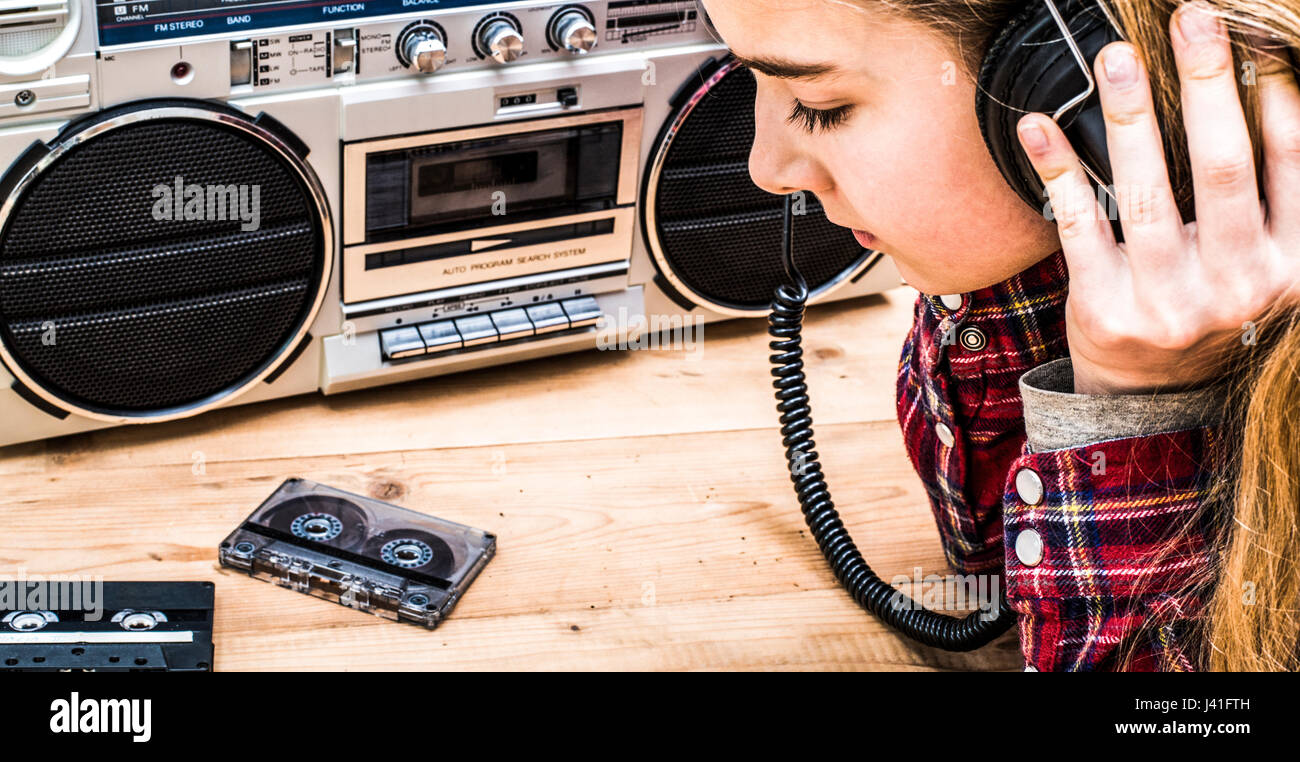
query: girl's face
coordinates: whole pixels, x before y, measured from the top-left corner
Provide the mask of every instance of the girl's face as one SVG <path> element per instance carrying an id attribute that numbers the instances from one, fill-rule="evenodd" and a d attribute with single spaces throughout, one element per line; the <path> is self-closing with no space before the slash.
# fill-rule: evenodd
<path id="1" fill-rule="evenodd" d="M 869 3 L 826 0 L 701 0 L 724 43 L 754 71 L 757 84 L 755 111 L 756 138 L 748 161 L 752 179 L 761 188 L 781 195 L 804 189 L 820 199 L 831 223 L 854 229 L 863 245 L 891 254 L 906 282 L 926 295 L 963 293 L 1004 281 L 1060 248 L 1055 225 L 1022 201 L 1005 182 L 985 146 L 976 121 L 974 82 L 944 38 L 929 28 L 869 8 Z"/>

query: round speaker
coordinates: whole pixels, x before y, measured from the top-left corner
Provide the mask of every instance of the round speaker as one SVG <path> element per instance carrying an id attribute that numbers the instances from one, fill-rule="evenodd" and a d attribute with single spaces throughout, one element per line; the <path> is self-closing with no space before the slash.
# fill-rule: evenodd
<path id="1" fill-rule="evenodd" d="M 114 422 L 166 420 L 195 414 L 246 393 L 297 355 L 328 288 L 333 253 L 330 215 L 321 184 L 305 161 L 306 147 L 266 113 L 254 118 L 224 104 L 178 99 L 130 103 L 73 121 L 48 143 L 36 143 L 0 178 L 0 183 L 0 358 L 24 388 L 58 410 Z"/>
<path id="2" fill-rule="evenodd" d="M 702 84 L 681 101 L 659 132 L 642 195 L 642 229 L 657 270 L 678 294 L 693 304 L 728 315 L 755 316 L 766 314 L 775 289 L 785 278 L 780 255 L 783 197 L 762 190 L 749 179 L 748 158 L 754 139 L 754 74 L 731 58 L 725 58 L 711 73 L 701 74 Z M 795 261 L 808 283 L 813 299 L 823 297 L 860 274 L 884 255 L 860 246 L 850 230 L 830 223 L 815 195 L 804 193 L 804 213 L 794 216 Z"/>

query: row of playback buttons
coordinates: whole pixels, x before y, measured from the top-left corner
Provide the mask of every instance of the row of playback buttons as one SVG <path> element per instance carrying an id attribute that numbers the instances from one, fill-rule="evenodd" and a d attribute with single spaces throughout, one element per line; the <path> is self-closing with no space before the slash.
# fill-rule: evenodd
<path id="1" fill-rule="evenodd" d="M 452 319 L 439 320 L 412 326 L 387 329 L 379 333 L 384 360 L 397 360 L 573 329 L 596 325 L 603 313 L 595 298 L 586 296 Z"/>

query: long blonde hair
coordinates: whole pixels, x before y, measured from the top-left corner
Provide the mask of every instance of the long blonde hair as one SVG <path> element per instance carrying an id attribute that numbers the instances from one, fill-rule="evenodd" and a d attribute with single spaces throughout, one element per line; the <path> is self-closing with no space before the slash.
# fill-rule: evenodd
<path id="1" fill-rule="evenodd" d="M 1233 353 L 1223 380 L 1229 400 L 1212 449 L 1213 482 L 1197 526 L 1212 529 L 1212 567 L 1189 579 L 1180 595 L 1204 601 L 1203 613 L 1192 621 L 1196 653 L 1188 655 L 1199 668 L 1238 671 L 1295 671 L 1300 665 L 1300 561 L 1300 346 L 1300 311 L 1280 303 L 1242 329 L 1251 333 L 1243 351 Z M 1183 0 L 1105 0 L 1129 41 L 1136 46 L 1150 75 L 1156 112 L 1161 124 L 1172 188 L 1184 213 L 1193 208 L 1191 173 L 1182 121 L 1178 75 L 1169 38 L 1170 17 Z M 1240 94 L 1262 178 L 1259 99 L 1251 74 L 1259 53 L 1246 34 L 1269 34 L 1277 41 L 1264 54 L 1286 62 L 1295 72 L 1300 40 L 1300 0 L 1207 0 L 1215 13 L 1224 19 L 1232 37 Z M 955 53 L 973 77 L 994 34 L 1031 0 L 831 0 L 889 12 L 930 27 L 953 42 Z M 1168 618 L 1182 615 L 1173 607 L 1166 612 L 1154 611 L 1120 657 L 1120 667 L 1128 664 L 1142 639 L 1164 631 Z"/>

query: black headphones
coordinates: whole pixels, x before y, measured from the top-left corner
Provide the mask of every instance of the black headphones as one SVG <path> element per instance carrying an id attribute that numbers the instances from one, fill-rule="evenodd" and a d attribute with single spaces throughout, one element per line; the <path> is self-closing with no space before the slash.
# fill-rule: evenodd
<path id="1" fill-rule="evenodd" d="M 1044 112 L 1050 115 L 1089 89 L 1093 63 L 1103 46 L 1122 38 L 1100 0 L 1031 0 L 996 36 L 985 53 L 978 79 L 976 111 L 983 138 L 1002 174 L 1019 196 L 1034 209 L 1042 212 L 1048 200 L 1043 184 L 1021 147 L 1015 130 L 1019 120 L 1028 112 Z M 1097 90 L 1094 86 L 1087 97 L 1059 116 L 1058 122 L 1080 159 L 1092 170 L 1094 191 L 1106 200 L 1112 179 L 1105 133 L 1105 123 Z M 1061 29 L 1062 24 L 1068 29 L 1088 70 L 1086 75 Z M 1111 220 L 1117 241 L 1123 241 L 1119 218 Z"/>

